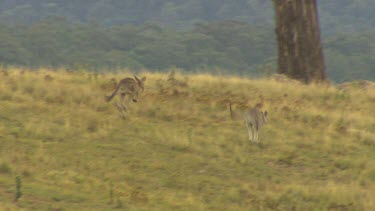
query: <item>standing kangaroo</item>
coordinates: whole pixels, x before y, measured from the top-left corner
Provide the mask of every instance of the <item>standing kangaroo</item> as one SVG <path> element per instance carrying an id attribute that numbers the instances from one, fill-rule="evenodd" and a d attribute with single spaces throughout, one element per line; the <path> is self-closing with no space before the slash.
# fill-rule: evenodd
<path id="1" fill-rule="evenodd" d="M 119 93 L 121 98 L 120 102 L 121 103 L 117 102 L 117 106 L 119 110 L 123 115 L 124 118 L 125 116 L 125 112 L 127 112 L 127 108 L 125 104 L 126 95 L 128 95 L 131 100 L 136 103 L 138 100 L 140 92 L 144 91 L 144 83 L 146 80 L 146 76 L 141 79 L 137 78 L 134 74 L 134 79 L 132 78 L 125 78 L 120 81 L 117 85 L 116 89 L 114 91 L 111 96 L 107 97 L 107 102 L 111 101 L 113 97 L 114 97 Z"/>
<path id="2" fill-rule="evenodd" d="M 251 108 L 244 112 L 243 115 L 248 131 L 249 136 L 249 140 L 253 142 L 259 142 L 258 138 L 259 132 L 263 125 L 266 124 L 267 120 L 266 119 L 267 115 L 267 111 L 261 111 L 262 104 L 258 104 L 253 108 Z M 232 106 L 230 102 L 229 105 L 232 120 L 233 119 L 235 119 L 239 117 L 238 113 L 236 113 L 232 110 Z"/>

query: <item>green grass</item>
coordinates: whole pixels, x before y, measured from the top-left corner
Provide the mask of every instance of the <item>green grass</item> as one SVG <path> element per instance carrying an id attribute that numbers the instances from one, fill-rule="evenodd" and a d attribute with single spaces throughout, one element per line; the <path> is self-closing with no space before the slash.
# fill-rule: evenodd
<path id="1" fill-rule="evenodd" d="M 105 96 L 111 94 L 112 90 L 106 86 L 112 78 L 121 79 L 131 73 L 93 75 L 85 72 L 75 73 L 45 70 L 23 72 L 17 69 L 10 69 L 7 76 L 0 76 L 0 210 L 108 210 L 112 209 L 139 210 L 345 210 L 375 210 L 375 89 L 364 90 L 354 87 L 341 91 L 333 86 L 323 85 L 304 85 L 297 83 L 283 83 L 268 79 L 256 80 L 206 75 L 184 75 L 177 73 L 171 79 L 171 75 L 143 72 L 147 76 L 146 89 L 138 103 L 129 105 L 130 114 L 127 120 L 122 119 L 114 104 L 105 102 Z M 268 123 L 260 133 L 260 145 L 248 142 L 247 132 L 243 122 L 230 120 L 228 105 L 230 100 L 237 111 L 262 101 L 269 114 Z M 22 178 L 22 197 L 15 203 L 16 188 L 15 179 L 17 175 Z M 46 80 L 46 75 L 50 75 L 53 79 Z"/>

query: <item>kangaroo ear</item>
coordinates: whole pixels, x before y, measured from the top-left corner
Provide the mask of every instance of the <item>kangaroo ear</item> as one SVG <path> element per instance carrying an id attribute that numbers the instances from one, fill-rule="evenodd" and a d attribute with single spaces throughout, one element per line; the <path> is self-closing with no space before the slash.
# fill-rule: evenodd
<path id="1" fill-rule="evenodd" d="M 144 82 L 146 81 L 146 77 L 144 77 L 146 76 L 142 77 L 141 81 Z"/>
<path id="2" fill-rule="evenodd" d="M 137 79 L 137 82 L 141 82 L 141 80 L 139 80 L 139 79 L 135 74 L 134 77 L 136 81 Z"/>
<path id="3" fill-rule="evenodd" d="M 265 118 L 266 117 L 267 117 L 268 112 L 266 110 L 264 113 Z"/>

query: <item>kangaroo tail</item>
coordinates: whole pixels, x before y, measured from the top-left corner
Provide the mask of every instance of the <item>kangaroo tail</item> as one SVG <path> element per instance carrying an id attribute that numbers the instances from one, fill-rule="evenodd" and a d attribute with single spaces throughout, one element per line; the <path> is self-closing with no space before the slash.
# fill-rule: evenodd
<path id="1" fill-rule="evenodd" d="M 114 91 L 111 96 L 107 97 L 107 102 L 110 102 L 112 99 L 117 93 L 120 87 L 121 83 L 119 83 Z"/>

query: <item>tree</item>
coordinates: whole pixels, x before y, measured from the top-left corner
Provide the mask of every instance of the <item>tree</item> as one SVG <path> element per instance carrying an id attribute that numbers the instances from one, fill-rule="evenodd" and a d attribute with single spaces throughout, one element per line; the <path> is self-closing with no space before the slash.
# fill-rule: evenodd
<path id="1" fill-rule="evenodd" d="M 285 74 L 293 78 L 304 81 L 308 83 L 312 81 L 320 81 L 325 80 L 325 70 L 324 60 L 320 38 L 320 31 L 319 26 L 316 0 L 273 0 L 275 8 L 276 24 L 276 32 L 278 44 L 278 73 Z"/>

